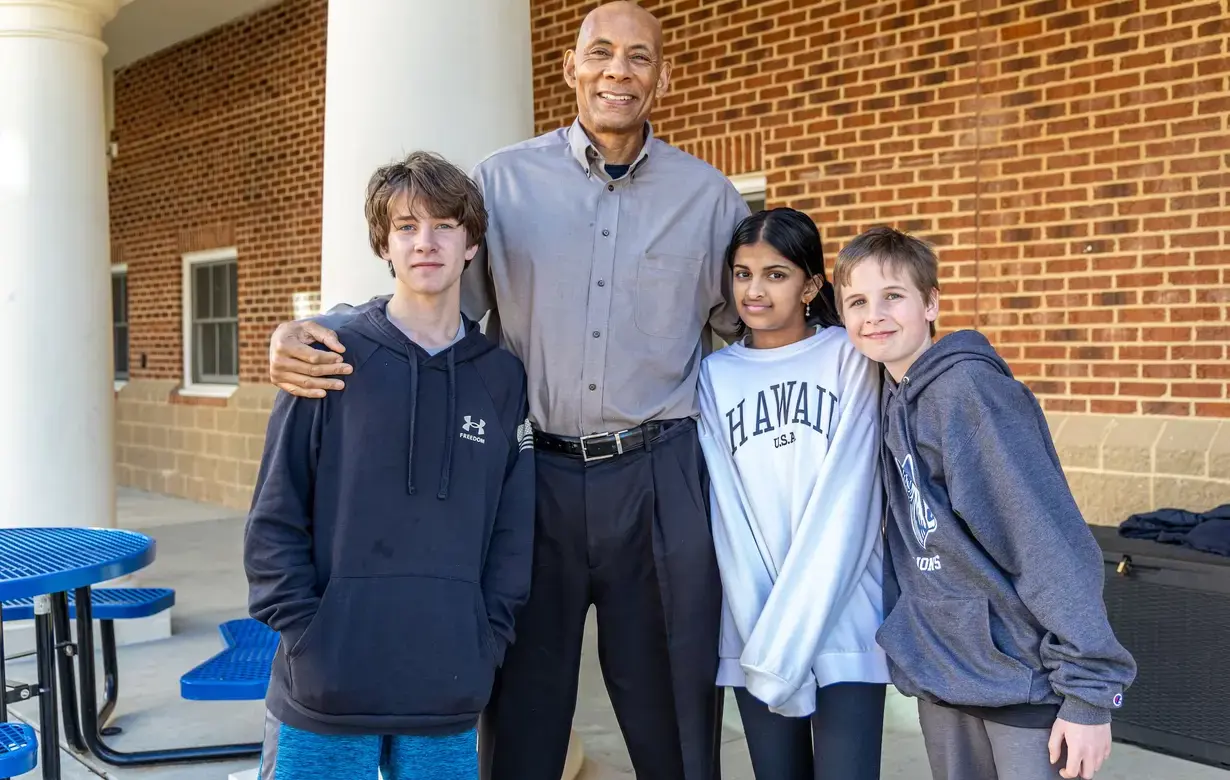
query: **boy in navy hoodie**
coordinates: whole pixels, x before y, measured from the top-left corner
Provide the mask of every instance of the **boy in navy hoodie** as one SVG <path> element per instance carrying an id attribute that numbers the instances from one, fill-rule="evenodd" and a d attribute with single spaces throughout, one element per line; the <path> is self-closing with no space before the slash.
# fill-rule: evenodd
<path id="1" fill-rule="evenodd" d="M 1135 675 L 1135 662 L 1114 636 L 1103 605 L 1103 557 L 1070 492 L 1038 402 L 979 332 L 958 331 L 933 344 L 939 302 L 937 258 L 929 246 L 917 239 L 883 226 L 861 234 L 840 252 L 834 271 L 836 295 L 850 339 L 864 355 L 884 365 L 882 466 L 892 519 L 884 524 L 894 577 L 885 577 L 886 617 L 877 637 L 889 657 L 892 680 L 901 692 L 919 698 L 919 716 L 935 780 L 1042 780 L 1046 778 L 1092 778 L 1111 750 L 1110 719 Z"/>
<path id="2" fill-rule="evenodd" d="M 432 154 L 414 153 L 401 162 L 378 169 L 368 187 L 366 210 L 371 246 L 396 279 L 392 299 L 374 299 L 336 331 L 353 369 L 346 392 L 315 399 L 277 393 L 245 536 L 245 567 L 250 584 L 250 614 L 281 634 L 266 701 L 267 713 L 261 780 L 374 780 L 379 768 L 387 779 L 428 777 L 438 780 L 477 779 L 476 722 L 489 697 L 495 672 L 514 636 L 514 616 L 529 595 L 534 508 L 533 454 L 523 366 L 515 356 L 494 346 L 460 311 L 460 276 L 485 235 L 486 217 L 480 192 L 463 171 Z"/>

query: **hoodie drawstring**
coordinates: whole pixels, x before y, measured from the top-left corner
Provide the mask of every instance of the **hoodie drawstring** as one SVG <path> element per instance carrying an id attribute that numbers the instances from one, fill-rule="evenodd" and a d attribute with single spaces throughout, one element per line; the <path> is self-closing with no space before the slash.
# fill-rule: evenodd
<path id="1" fill-rule="evenodd" d="M 455 351 L 451 349 L 447 352 L 448 397 L 445 430 L 444 455 L 437 498 L 443 500 L 448 499 L 454 441 L 454 433 L 451 427 L 456 413 Z M 417 398 L 419 382 L 419 370 L 418 359 L 411 345 L 406 345 L 405 349 L 410 368 L 409 451 L 407 466 L 407 490 L 410 495 L 416 495 L 413 471 L 417 414 Z"/>
<path id="2" fill-rule="evenodd" d="M 455 437 L 450 426 L 454 424 L 456 409 L 455 350 L 449 349 L 447 353 L 448 394 L 446 423 L 445 428 L 445 445 L 439 491 L 437 495 L 438 499 L 443 500 L 448 498 L 451 470 L 452 456 Z"/>
<path id="3" fill-rule="evenodd" d="M 407 345 L 405 349 L 410 368 L 410 392 L 409 451 L 407 467 L 407 483 L 408 493 L 413 496 L 416 492 L 413 475 L 413 462 L 415 443 L 415 436 L 418 386 L 418 360 L 411 347 Z"/>

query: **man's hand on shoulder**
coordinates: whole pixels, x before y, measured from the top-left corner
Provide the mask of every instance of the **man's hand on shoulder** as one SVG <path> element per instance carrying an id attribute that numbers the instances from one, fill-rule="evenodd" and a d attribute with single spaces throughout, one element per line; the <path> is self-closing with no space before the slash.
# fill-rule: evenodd
<path id="1" fill-rule="evenodd" d="M 351 374 L 353 368 L 344 362 L 341 353 L 345 351 L 335 332 L 311 320 L 301 320 L 283 323 L 277 327 L 272 336 L 270 346 L 270 381 L 284 391 L 302 397 L 323 398 L 328 390 L 343 390 L 344 382 L 326 377 Z M 333 351 L 318 350 L 313 345 L 319 342 Z"/>
<path id="2" fill-rule="evenodd" d="M 1110 724 L 1094 725 L 1080 725 L 1060 719 L 1054 723 L 1049 742 L 1050 762 L 1055 765 L 1060 759 L 1062 748 L 1066 742 L 1066 765 L 1059 770 L 1060 777 L 1069 779 L 1080 778 L 1084 780 L 1091 780 L 1111 752 L 1112 736 Z"/>

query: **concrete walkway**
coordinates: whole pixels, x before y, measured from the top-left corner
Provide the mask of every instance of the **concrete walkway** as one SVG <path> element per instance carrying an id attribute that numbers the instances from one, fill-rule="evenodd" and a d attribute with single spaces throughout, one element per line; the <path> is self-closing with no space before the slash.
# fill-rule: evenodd
<path id="1" fill-rule="evenodd" d="M 121 692 L 114 724 L 125 731 L 109 741 L 118 750 L 139 750 L 173 746 L 257 741 L 261 738 L 262 706 L 259 702 L 210 703 L 184 701 L 178 695 L 178 676 L 218 650 L 217 624 L 245 615 L 246 586 L 241 563 L 243 516 L 228 509 L 122 489 L 119 493 L 119 525 L 152 535 L 159 548 L 156 562 L 138 575 L 136 584 L 176 588 L 178 602 L 172 613 L 173 637 L 119 649 Z M 610 780 L 634 777 L 602 680 L 597 658 L 593 621 L 587 633 L 575 727 L 582 739 L 587 757 L 582 779 Z M 256 761 L 220 762 L 141 769 L 119 769 L 63 751 L 64 777 L 68 780 L 95 780 L 99 777 L 132 780 L 226 780 L 229 774 L 252 768 Z M 1107 780 L 1230 780 L 1230 772 L 1179 760 L 1118 743 L 1107 766 L 1097 777 Z M 925 754 L 909 702 L 898 698 L 888 713 L 882 774 L 885 780 L 928 780 Z M 752 775 L 733 700 L 727 702 L 723 754 L 724 780 L 751 780 Z M 33 679 L 33 665 L 25 662 L 10 664 L 10 678 Z M 28 704 L 13 708 L 18 715 L 36 721 L 34 708 Z M 21 777 L 33 780 L 41 776 L 37 771 Z"/>

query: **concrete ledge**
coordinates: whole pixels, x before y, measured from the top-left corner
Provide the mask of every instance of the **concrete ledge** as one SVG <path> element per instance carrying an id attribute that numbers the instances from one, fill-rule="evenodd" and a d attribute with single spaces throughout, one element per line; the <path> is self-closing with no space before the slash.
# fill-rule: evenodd
<path id="1" fill-rule="evenodd" d="M 116 475 L 119 485 L 226 506 L 238 510 L 248 509 L 261 457 L 269 413 L 276 395 L 276 388 L 262 384 L 240 385 L 229 398 L 208 399 L 210 404 L 189 403 L 177 392 L 178 382 L 166 380 L 132 380 L 116 399 Z"/>
<path id="2" fill-rule="evenodd" d="M 1108 417 L 1096 417 L 1081 415 L 1065 415 L 1062 425 L 1052 434 L 1055 446 L 1065 467 L 1077 467 L 1098 469 L 1102 467 L 1102 445 L 1113 425 L 1113 419 Z"/>
<path id="3" fill-rule="evenodd" d="M 1133 513 L 1173 506 L 1203 511 L 1230 498 L 1230 421 L 1215 418 L 1109 415 L 1049 412 L 1046 419 L 1068 480 L 1088 523 L 1114 526 Z M 129 383 L 117 397 L 117 482 L 127 487 L 226 506 L 241 512 L 248 509 L 263 447 L 265 428 L 277 389 L 263 384 L 242 385 L 221 407 L 181 406 L 168 401 L 178 383 L 165 380 L 140 380 Z"/>
<path id="4" fill-rule="evenodd" d="M 1073 493 L 1088 523 L 1099 525 L 1117 525 L 1133 514 L 1171 507 L 1201 512 L 1230 501 L 1230 422 L 1214 418 L 1124 416 L 1081 414 L 1048 414 L 1057 452 Z"/>
<path id="5" fill-rule="evenodd" d="M 1202 512 L 1230 502 L 1230 486 L 1225 483 L 1202 479 L 1164 476 L 1154 476 L 1151 482 L 1153 495 L 1152 502 L 1155 508 L 1179 508 Z"/>
<path id="6" fill-rule="evenodd" d="M 1207 457 L 1208 476 L 1211 478 L 1230 482 L 1230 422 L 1225 422 L 1220 427 L 1210 444 Z"/>
<path id="7" fill-rule="evenodd" d="M 1111 471 L 1149 474 L 1153 472 L 1153 449 L 1167 421 L 1159 418 L 1129 417 L 1115 417 L 1105 439 L 1102 444 L 1102 462 L 1100 468 Z"/>
<path id="8" fill-rule="evenodd" d="M 1066 474 L 1071 490 L 1086 521 L 1096 525 L 1116 525 L 1132 514 L 1148 510 L 1152 506 L 1151 477 L 1147 474 L 1120 474 L 1089 470 L 1066 469 Z"/>
<path id="9" fill-rule="evenodd" d="M 1213 440 L 1222 426 L 1214 421 L 1200 420 L 1175 419 L 1166 421 L 1161 434 L 1155 443 L 1153 468 L 1155 473 L 1179 475 L 1207 476 L 1207 455 Z"/>

